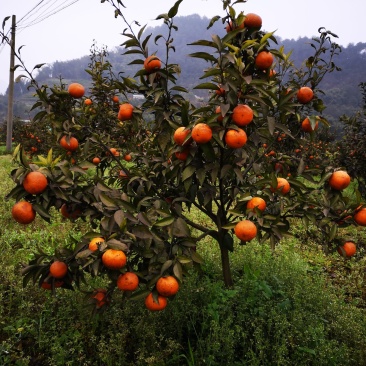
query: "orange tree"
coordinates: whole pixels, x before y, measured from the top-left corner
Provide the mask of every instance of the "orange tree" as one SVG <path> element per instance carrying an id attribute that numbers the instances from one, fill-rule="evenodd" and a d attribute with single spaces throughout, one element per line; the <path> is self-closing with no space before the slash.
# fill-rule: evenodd
<path id="1" fill-rule="evenodd" d="M 162 310 L 166 305 L 166 298 L 156 285 L 160 278 L 173 276 L 181 282 L 189 267 L 203 261 L 196 248 L 198 242 L 208 235 L 220 248 L 224 284 L 228 287 L 233 285 L 229 254 L 237 246 L 255 238 L 262 243 L 269 242 L 272 248 L 285 236 L 289 235 L 294 220 L 303 220 L 306 229 L 311 225 L 318 229 L 325 250 L 336 250 L 346 239 L 337 235 L 339 225 L 354 225 L 353 214 L 360 204 L 359 197 L 351 203 L 341 192 L 347 185 L 347 174 L 341 174 L 342 180 L 330 186 L 329 179 L 338 167 L 329 166 L 323 158 L 312 170 L 306 170 L 304 157 L 293 152 L 309 144 L 316 134 L 316 123 L 328 124 L 321 114 L 324 108 L 319 83 L 326 73 L 335 70 L 333 58 L 339 48 L 332 40 L 330 32 L 320 29 L 320 36 L 314 39 L 314 53 L 298 71 L 282 48 L 275 47 L 276 39 L 273 34 L 261 31 L 261 18 L 236 11 L 233 6 L 246 1 L 223 1 L 224 17 L 214 17 L 209 24 L 222 20 L 223 34 L 194 42 L 199 50 L 189 56 L 207 60 L 207 66 L 196 88 L 209 91 L 206 105 L 197 107 L 184 97 L 186 90 L 178 85 L 179 65 L 170 63 L 170 53 L 174 51 L 173 33 L 179 30 L 173 22 L 182 0 L 177 1 L 167 13 L 158 16 L 167 26 L 166 35 L 156 35 L 154 43 L 163 41 L 166 51 L 160 55 L 149 51 L 152 35 L 146 35 L 144 26 L 136 34 L 124 17 L 122 1 L 109 1 L 118 17 L 122 17 L 127 26 L 124 32 L 126 55 L 136 55 L 132 64 L 140 68 L 133 77 L 113 74 L 105 51 L 95 51 L 88 72 L 92 78 L 92 88 L 83 95 L 73 96 L 64 84 L 50 88 L 34 84 L 38 99 L 37 105 L 46 107 L 35 118 L 51 124 L 56 143 L 46 156 L 39 155 L 37 160 L 28 161 L 21 146 L 16 149 L 14 156 L 19 165 L 11 174 L 16 186 L 6 197 L 31 203 L 35 212 L 45 220 L 52 220 L 50 210 L 54 207 L 71 220 L 82 219 L 89 222 L 93 230 L 84 234 L 80 241 L 73 242 L 51 254 L 40 251 L 23 271 L 25 283 L 31 281 L 48 288 L 79 286 L 86 273 L 91 276 L 107 276 L 110 280 L 110 288 L 95 290 L 91 296 L 98 309 L 107 304 L 123 273 L 135 273 L 134 291 L 122 291 L 129 298 L 145 298 L 150 310 Z M 48 185 L 41 194 L 29 194 L 22 184 L 30 171 L 39 171 L 47 177 Z M 63 278 L 56 278 L 50 274 L 50 267 L 57 260 L 67 264 L 67 271 Z M 302 131 L 302 122 L 308 116 L 311 132 Z M 144 97 L 140 106 L 132 102 L 134 93 Z M 197 222 L 191 211 L 203 213 L 205 220 Z M 96 293 L 104 295 L 101 304 Z"/>

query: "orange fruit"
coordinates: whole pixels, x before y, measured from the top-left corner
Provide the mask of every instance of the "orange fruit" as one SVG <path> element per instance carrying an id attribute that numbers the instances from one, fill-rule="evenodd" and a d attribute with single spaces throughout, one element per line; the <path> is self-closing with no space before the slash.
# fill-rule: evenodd
<path id="1" fill-rule="evenodd" d="M 266 204 L 265 200 L 260 197 L 254 197 L 248 201 L 247 204 L 247 209 L 248 209 L 254 212 L 256 208 L 261 211 L 263 212 L 266 208 Z"/>
<path id="2" fill-rule="evenodd" d="M 69 85 L 68 89 L 68 93 L 74 98 L 79 98 L 83 97 L 85 93 L 85 89 L 84 86 L 78 83 L 73 83 Z"/>
<path id="3" fill-rule="evenodd" d="M 230 21 L 228 25 L 226 27 L 226 29 L 225 27 L 227 33 L 229 33 L 231 31 L 240 29 L 244 29 L 244 22 L 239 25 L 235 24 L 234 25 L 232 21 Z"/>
<path id="4" fill-rule="evenodd" d="M 129 162 L 130 161 L 132 160 L 132 155 L 131 154 L 128 154 L 124 155 L 124 160 Z"/>
<path id="5" fill-rule="evenodd" d="M 126 272 L 123 274 L 119 275 L 118 279 L 117 280 L 117 286 L 120 290 L 127 291 L 133 291 L 137 289 L 139 284 L 139 279 L 137 275 L 135 273 L 131 272 Z"/>
<path id="6" fill-rule="evenodd" d="M 148 74 L 149 73 L 155 72 L 160 69 L 162 64 L 160 60 L 157 56 L 153 55 L 149 56 L 144 60 L 144 68 Z"/>
<path id="7" fill-rule="evenodd" d="M 184 149 L 186 150 L 175 152 L 175 154 L 176 158 L 182 161 L 183 161 L 187 160 L 189 153 L 189 149 Z"/>
<path id="8" fill-rule="evenodd" d="M 52 288 L 52 284 L 50 282 L 46 281 L 45 281 L 41 284 L 41 288 L 48 290 L 51 290 Z M 54 287 L 57 288 L 61 287 L 64 283 L 63 281 L 57 280 L 59 281 L 54 281 Z"/>
<path id="9" fill-rule="evenodd" d="M 216 95 L 220 96 L 224 96 L 226 91 L 225 90 L 223 87 L 219 86 L 217 87 L 220 89 L 215 90 Z"/>
<path id="10" fill-rule="evenodd" d="M 96 308 L 99 309 L 108 303 L 109 303 L 109 300 L 107 296 L 107 290 L 103 289 L 104 288 L 100 288 L 95 290 L 91 296 L 92 299 L 95 299 L 96 304 Z"/>
<path id="11" fill-rule="evenodd" d="M 250 241 L 256 237 L 257 233 L 257 228 L 255 224 L 252 221 L 248 220 L 243 220 L 239 222 L 238 222 L 234 228 L 235 235 L 242 241 Z"/>
<path id="12" fill-rule="evenodd" d="M 303 121 L 301 127 L 304 132 L 306 132 L 310 133 L 317 130 L 319 124 L 317 120 L 313 130 L 310 121 L 308 117 L 306 117 Z"/>
<path id="13" fill-rule="evenodd" d="M 277 187 L 273 189 L 272 187 L 271 190 L 273 192 L 280 191 L 283 195 L 287 194 L 290 190 L 290 188 L 291 188 L 289 183 L 287 180 L 287 179 L 281 177 L 277 177 Z"/>
<path id="14" fill-rule="evenodd" d="M 52 277 L 59 279 L 63 278 L 67 274 L 68 268 L 67 264 L 65 262 L 56 260 L 50 266 L 49 272 Z"/>
<path id="15" fill-rule="evenodd" d="M 92 252 L 97 251 L 98 248 L 101 243 L 105 242 L 104 238 L 100 237 L 95 237 L 90 241 L 88 246 L 89 250 L 94 251 Z"/>
<path id="16" fill-rule="evenodd" d="M 167 305 L 167 298 L 163 296 L 159 295 L 158 296 L 157 301 L 156 303 L 154 299 L 152 293 L 148 293 L 150 294 L 145 298 L 145 306 L 148 310 L 153 311 L 159 311 L 164 310 Z"/>
<path id="17" fill-rule="evenodd" d="M 120 121 L 124 121 L 132 119 L 134 107 L 132 104 L 128 103 L 125 103 L 120 105 L 118 114 L 118 118 Z"/>
<path id="18" fill-rule="evenodd" d="M 253 28 L 260 29 L 262 25 L 262 18 L 258 15 L 254 13 L 249 13 L 245 15 L 244 26 L 248 28 Z"/>
<path id="19" fill-rule="evenodd" d="M 48 186 L 48 182 L 46 177 L 45 176 L 45 175 L 40 172 L 36 171 L 31 171 L 33 172 L 28 173 L 23 181 L 23 186 L 25 190 L 26 191 L 31 194 L 39 194 L 43 192 L 46 188 Z"/>
<path id="20" fill-rule="evenodd" d="M 267 69 L 272 66 L 274 59 L 273 55 L 270 52 L 266 51 L 263 51 L 259 52 L 255 59 L 255 65 L 258 69 L 263 70 Z"/>
<path id="21" fill-rule="evenodd" d="M 358 210 L 357 210 L 354 215 L 353 218 L 356 223 L 361 226 L 366 226 L 366 208 L 362 208 Z"/>
<path id="22" fill-rule="evenodd" d="M 112 249 L 108 249 L 103 253 L 102 257 L 102 261 L 105 267 L 109 268 L 110 269 L 118 270 L 122 268 L 126 265 L 127 261 L 127 259 L 125 253 L 121 250 Z"/>
<path id="23" fill-rule="evenodd" d="M 119 177 L 123 179 L 129 178 L 128 177 L 128 176 L 124 170 L 120 170 L 119 173 Z"/>
<path id="24" fill-rule="evenodd" d="M 297 98 L 298 102 L 302 104 L 306 104 L 310 102 L 313 98 L 314 94 L 312 89 L 308 87 L 302 87 L 298 90 L 297 94 Z"/>
<path id="25" fill-rule="evenodd" d="M 35 210 L 33 208 L 32 204 L 26 201 L 18 201 L 12 208 L 12 216 L 18 223 L 26 225 L 35 220 L 36 214 Z"/>
<path id="26" fill-rule="evenodd" d="M 91 104 L 93 103 L 91 99 L 87 98 L 86 100 L 85 98 L 84 104 L 87 106 L 93 105 Z"/>
<path id="27" fill-rule="evenodd" d="M 235 149 L 243 147 L 246 144 L 247 140 L 247 135 L 245 131 L 239 128 L 236 130 L 234 129 L 230 129 L 226 132 L 225 137 L 225 141 L 227 145 L 231 148 Z"/>
<path id="28" fill-rule="evenodd" d="M 161 296 L 168 297 L 175 295 L 178 292 L 179 288 L 179 283 L 175 277 L 171 276 L 166 276 L 168 277 L 160 277 L 156 284 L 156 289 Z"/>
<path id="29" fill-rule="evenodd" d="M 348 257 L 352 257 L 356 252 L 357 248 L 355 243 L 351 241 L 346 241 L 343 245 L 337 248 L 338 253 L 343 256 Z"/>
<path id="30" fill-rule="evenodd" d="M 174 133 L 173 138 L 174 141 L 177 145 L 182 146 L 189 144 L 191 139 L 186 140 L 188 136 L 191 132 L 191 130 L 187 128 L 182 126 L 182 127 L 177 128 Z"/>
<path id="31" fill-rule="evenodd" d="M 69 137 L 65 135 L 60 139 L 60 143 L 61 147 L 68 151 L 72 151 L 70 152 L 77 150 L 79 144 L 78 140 L 74 137 Z"/>
<path id="32" fill-rule="evenodd" d="M 112 101 L 115 103 L 119 103 L 119 97 L 116 95 L 115 94 L 112 98 Z"/>
<path id="33" fill-rule="evenodd" d="M 102 160 L 98 157 L 94 157 L 92 160 L 92 162 L 93 164 L 98 165 L 101 161 Z"/>
<path id="34" fill-rule="evenodd" d="M 333 173 L 329 179 L 329 184 L 332 189 L 338 190 L 342 190 L 346 188 L 350 183 L 351 179 L 347 172 L 346 171 L 338 170 Z"/>
<path id="35" fill-rule="evenodd" d="M 253 115 L 253 111 L 248 105 L 240 104 L 233 109 L 232 116 L 231 115 L 232 120 L 236 125 L 240 127 L 245 126 L 252 122 L 254 114 Z"/>
<path id="36" fill-rule="evenodd" d="M 204 123 L 199 123 L 193 127 L 192 132 L 192 139 L 198 144 L 202 144 L 206 143 L 210 141 L 212 137 L 212 130 L 210 126 Z"/>
<path id="37" fill-rule="evenodd" d="M 113 148 L 113 147 L 109 149 L 109 152 L 114 156 L 118 156 L 120 155 L 119 151 L 115 148 Z"/>

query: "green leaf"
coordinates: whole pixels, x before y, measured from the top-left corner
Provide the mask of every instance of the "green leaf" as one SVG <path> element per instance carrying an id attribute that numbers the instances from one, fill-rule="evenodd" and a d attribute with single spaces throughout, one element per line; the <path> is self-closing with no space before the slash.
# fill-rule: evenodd
<path id="1" fill-rule="evenodd" d="M 175 17 L 178 12 L 179 5 L 180 5 L 183 0 L 178 0 L 174 5 L 169 11 L 168 14 L 169 18 L 171 18 Z"/>
<path id="2" fill-rule="evenodd" d="M 117 208 L 118 206 L 114 200 L 102 192 L 99 195 L 100 198 L 102 203 L 107 207 L 110 208 Z"/>
<path id="3" fill-rule="evenodd" d="M 181 218 L 177 218 L 173 224 L 173 230 L 172 232 L 173 236 L 182 237 L 190 237 L 190 231 L 188 226 L 186 222 Z"/>
<path id="4" fill-rule="evenodd" d="M 153 226 L 162 227 L 167 226 L 173 223 L 175 219 L 174 216 L 168 216 L 170 217 L 166 217 L 155 222 Z"/>
<path id="5" fill-rule="evenodd" d="M 196 167 L 192 165 L 187 166 L 183 171 L 182 176 L 182 181 L 184 181 L 191 177 L 195 172 L 196 171 Z"/>
<path id="6" fill-rule="evenodd" d="M 197 52 L 187 55 L 190 57 L 199 58 L 203 59 L 207 61 L 217 62 L 217 60 L 212 54 L 204 52 Z"/>

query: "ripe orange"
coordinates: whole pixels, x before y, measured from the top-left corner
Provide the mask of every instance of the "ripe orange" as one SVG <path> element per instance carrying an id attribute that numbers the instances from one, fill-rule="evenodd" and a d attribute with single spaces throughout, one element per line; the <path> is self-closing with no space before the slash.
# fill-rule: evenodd
<path id="1" fill-rule="evenodd" d="M 118 118 L 120 121 L 124 121 L 132 119 L 134 107 L 132 104 L 128 103 L 125 103 L 120 105 L 118 114 Z"/>
<path id="2" fill-rule="evenodd" d="M 26 225 L 35 220 L 36 214 L 35 210 L 33 208 L 32 204 L 26 201 L 18 201 L 12 208 L 12 216 L 18 223 Z"/>
<path id="3" fill-rule="evenodd" d="M 244 22 L 238 25 L 236 23 L 235 26 L 231 20 L 228 25 L 226 27 L 226 29 L 225 27 L 227 33 L 229 33 L 231 31 L 240 29 L 244 29 Z"/>
<path id="4" fill-rule="evenodd" d="M 189 149 L 186 149 L 182 151 L 175 152 L 175 156 L 180 160 L 183 161 L 187 160 L 189 153 Z"/>
<path id="5" fill-rule="evenodd" d="M 352 257 L 356 252 L 357 248 L 355 243 L 351 241 L 346 241 L 343 245 L 337 248 L 338 253 L 343 256 L 348 257 Z"/>
<path id="6" fill-rule="evenodd" d="M 108 249 L 103 253 L 102 257 L 102 261 L 105 267 L 109 268 L 110 269 L 118 270 L 122 268 L 126 265 L 127 259 L 125 253 L 121 250 L 112 249 Z"/>
<path id="7" fill-rule="evenodd" d="M 107 290 L 103 289 L 104 288 L 100 288 L 95 290 L 91 296 L 93 300 L 94 298 L 96 303 L 96 308 L 99 309 L 108 303 L 109 303 L 109 300 L 107 296 Z"/>
<path id="8" fill-rule="evenodd" d="M 329 182 L 330 187 L 336 190 L 342 190 L 346 188 L 350 183 L 351 178 L 350 177 L 346 171 L 338 170 L 340 171 L 335 171 L 331 176 L 328 182 Z"/>
<path id="9" fill-rule="evenodd" d="M 113 147 L 109 149 L 109 152 L 114 156 L 118 156 L 120 155 L 119 151 L 115 148 L 113 148 Z"/>
<path id="10" fill-rule="evenodd" d="M 125 179 L 129 177 L 128 176 L 124 170 L 120 170 L 119 173 L 119 178 Z"/>
<path id="11" fill-rule="evenodd" d="M 247 14 L 246 14 L 244 22 L 245 27 L 249 28 L 253 28 L 260 29 L 262 25 L 262 18 L 258 15 L 253 13 L 249 13 Z"/>
<path id="12" fill-rule="evenodd" d="M 219 96 L 224 96 L 226 91 L 225 90 L 223 87 L 219 86 L 218 85 L 219 89 L 215 90 L 215 94 Z"/>
<path id="13" fill-rule="evenodd" d="M 191 139 L 188 139 L 186 142 L 186 139 L 191 132 L 191 130 L 187 128 L 182 126 L 182 127 L 177 128 L 174 133 L 173 138 L 174 141 L 177 145 L 182 146 L 189 144 Z"/>
<path id="14" fill-rule="evenodd" d="M 126 272 L 123 274 L 119 275 L 118 279 L 117 280 L 117 286 L 120 290 L 127 291 L 133 291 L 137 289 L 139 284 L 139 279 L 137 275 L 135 273 L 131 272 Z"/>
<path id="15" fill-rule="evenodd" d="M 69 85 L 68 89 L 68 93 L 74 98 L 79 98 L 83 97 L 85 93 L 85 89 L 84 86 L 78 83 L 73 83 Z"/>
<path id="16" fill-rule="evenodd" d="M 119 103 L 119 97 L 116 95 L 115 94 L 112 98 L 112 101 L 115 103 Z"/>
<path id="17" fill-rule="evenodd" d="M 65 262 L 56 260 L 50 266 L 49 272 L 52 277 L 59 279 L 63 278 L 67 274 L 68 268 L 67 264 Z"/>
<path id="18" fill-rule="evenodd" d="M 150 293 L 149 294 L 145 299 L 145 306 L 148 310 L 153 311 L 160 311 L 164 309 L 167 305 L 167 298 L 163 296 L 159 295 L 158 294 L 157 302 L 154 301 L 153 295 L 154 294 Z"/>
<path id="19" fill-rule="evenodd" d="M 231 115 L 232 120 L 236 125 L 240 127 L 245 126 L 252 122 L 254 114 L 253 115 L 253 111 L 248 105 L 240 104 L 233 109 L 232 117 Z"/>
<path id="20" fill-rule="evenodd" d="M 77 150 L 79 144 L 78 140 L 74 137 L 69 137 L 65 135 L 60 139 L 60 143 L 61 147 L 68 151 L 72 151 L 70 152 Z"/>
<path id="21" fill-rule="evenodd" d="M 85 98 L 84 104 L 87 106 L 93 105 L 91 104 L 93 103 L 91 99 L 87 98 L 86 100 Z"/>
<path id="22" fill-rule="evenodd" d="M 150 73 L 155 72 L 160 69 L 162 64 L 160 60 L 157 56 L 153 55 L 149 56 L 144 60 L 144 67 L 147 73 Z"/>
<path id="23" fill-rule="evenodd" d="M 93 164 L 98 165 L 101 161 L 102 160 L 98 157 L 94 157 L 92 160 Z"/>
<path id="24" fill-rule="evenodd" d="M 243 220 L 239 222 L 238 222 L 234 228 L 235 235 L 242 241 L 250 241 L 256 237 L 257 233 L 257 228 L 255 224 L 252 221 L 248 220 Z"/>
<path id="25" fill-rule="evenodd" d="M 287 180 L 287 179 L 281 177 L 277 177 L 277 187 L 275 188 L 271 188 L 272 193 L 273 192 L 280 191 L 283 195 L 287 194 L 290 190 L 290 188 L 291 188 L 289 183 Z"/>
<path id="26" fill-rule="evenodd" d="M 156 289 L 160 295 L 164 296 L 165 297 L 169 297 L 174 295 L 178 292 L 179 288 L 179 283 L 175 277 L 171 276 L 166 276 L 168 277 L 160 277 L 156 284 Z"/>
<path id="27" fill-rule="evenodd" d="M 366 226 L 366 208 L 361 208 L 356 211 L 353 217 L 354 221 L 359 225 L 362 226 Z"/>
<path id="28" fill-rule="evenodd" d="M 256 208 L 261 211 L 263 212 L 266 208 L 266 204 L 265 200 L 260 197 L 254 197 L 248 201 L 247 204 L 247 209 L 248 209 L 254 212 Z"/>
<path id="29" fill-rule="evenodd" d="M 97 250 L 98 249 L 100 244 L 104 242 L 105 242 L 104 238 L 100 237 L 95 237 L 90 241 L 88 246 L 89 250 L 93 251 L 93 252 Z"/>
<path id="30" fill-rule="evenodd" d="M 297 94 L 297 98 L 298 102 L 302 104 L 306 104 L 310 102 L 313 98 L 314 94 L 312 89 L 308 87 L 302 87 L 298 90 Z"/>
<path id="31" fill-rule="evenodd" d="M 48 290 L 51 290 L 52 288 L 52 284 L 50 282 L 46 281 L 45 281 L 41 284 L 41 288 Z M 54 287 L 57 288 L 61 287 L 64 283 L 63 281 L 57 280 L 59 281 L 54 281 Z"/>
<path id="32" fill-rule="evenodd" d="M 124 160 L 129 162 L 130 161 L 132 160 L 132 155 L 131 154 L 128 154 L 124 155 Z"/>
<path id="33" fill-rule="evenodd" d="M 247 140 L 247 135 L 245 131 L 239 128 L 237 129 L 239 130 L 231 129 L 230 129 L 226 132 L 225 137 L 225 141 L 227 145 L 231 148 L 235 149 L 243 147 L 246 144 Z"/>
<path id="34" fill-rule="evenodd" d="M 45 175 L 40 172 L 36 171 L 31 171 L 33 172 L 28 173 L 25 178 L 23 182 L 23 186 L 25 190 L 26 191 L 31 194 L 39 194 L 43 192 L 46 188 L 48 186 L 48 182 L 46 177 L 45 176 Z"/>
<path id="35" fill-rule="evenodd" d="M 310 133 L 317 130 L 319 126 L 318 126 L 319 124 L 317 120 L 316 123 L 314 127 L 314 129 L 312 129 L 310 121 L 308 117 L 306 117 L 303 121 L 301 127 L 304 132 L 306 132 Z"/>
<path id="36" fill-rule="evenodd" d="M 273 64 L 274 58 L 272 54 L 270 52 L 266 51 L 263 51 L 259 52 L 255 59 L 255 65 L 258 69 L 263 70 L 268 69 Z"/>
<path id="37" fill-rule="evenodd" d="M 193 127 L 192 132 L 192 139 L 198 144 L 202 144 L 206 143 L 210 141 L 212 137 L 212 130 L 209 125 L 208 125 L 204 123 L 199 123 Z"/>

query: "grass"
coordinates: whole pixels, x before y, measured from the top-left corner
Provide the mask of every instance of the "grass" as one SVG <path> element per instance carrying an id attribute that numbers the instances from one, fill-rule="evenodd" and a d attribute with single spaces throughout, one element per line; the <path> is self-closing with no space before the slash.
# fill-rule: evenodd
<path id="1" fill-rule="evenodd" d="M 12 220 L 10 213 L 13 202 L 6 201 L 1 195 L 0 230 L 2 240 L 0 262 L 0 365 L 91 365 L 95 366 L 116 365 L 127 366 L 138 365 L 238 365 L 357 366 L 366 364 L 366 306 L 364 249 L 362 244 L 356 257 L 346 261 L 335 252 L 325 255 L 316 236 L 306 235 L 300 221 L 295 227 L 292 238 L 284 239 L 273 254 L 269 247 L 253 241 L 243 247 L 237 241 L 231 259 L 235 286 L 231 289 L 225 289 L 221 280 L 220 253 L 217 245 L 208 238 L 201 241 L 197 249 L 206 260 L 200 270 L 192 268 L 177 295 L 163 312 L 151 313 L 144 308 L 143 301 L 124 301 L 122 292 L 115 292 L 110 306 L 105 312 L 91 316 L 91 308 L 85 292 L 105 285 L 103 279 L 87 278 L 88 282 L 79 291 L 57 290 L 56 296 L 31 284 L 23 288 L 20 272 L 21 264 L 27 262 L 38 245 L 51 254 L 54 248 L 67 242 L 70 234 L 76 238 L 89 230 L 88 225 L 80 220 L 73 224 L 60 218 L 58 213 L 54 212 L 52 223 L 48 224 L 38 218 L 30 226 L 22 227 Z M 13 185 L 8 175 L 12 168 L 10 156 L 0 156 L 0 172 L 4 178 L 0 183 L 0 192 L 8 192 Z M 365 240 L 364 231 L 353 227 L 343 234 L 355 237 L 360 244 Z M 204 222 L 205 218 L 194 212 L 194 220 Z"/>

